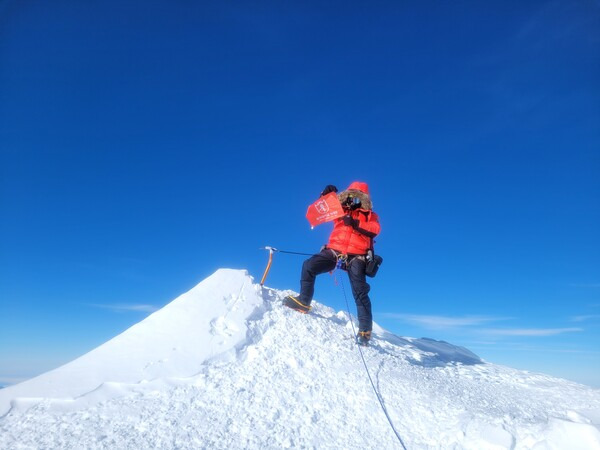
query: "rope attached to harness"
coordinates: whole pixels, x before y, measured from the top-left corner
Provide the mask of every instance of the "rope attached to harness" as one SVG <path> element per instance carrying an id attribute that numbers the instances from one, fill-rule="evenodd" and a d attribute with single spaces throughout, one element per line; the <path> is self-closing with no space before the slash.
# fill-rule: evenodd
<path id="1" fill-rule="evenodd" d="M 391 419 L 383 402 L 383 400 L 374 383 L 369 370 L 362 350 L 360 345 L 356 345 L 360 354 L 364 367 L 374 392 L 389 423 L 400 444 L 404 450 L 408 450 L 407 449 L 401 437 L 395 427 Z M 345 301 L 352 329 L 353 334 L 352 338 L 355 339 L 357 334 L 351 316 L 350 309 L 343 282 L 340 278 L 341 287 Z M 337 276 L 336 279 L 336 285 L 337 283 Z"/>
<path id="2" fill-rule="evenodd" d="M 358 350 L 362 360 L 364 367 L 373 390 L 390 425 L 401 446 L 405 450 L 407 449 L 401 437 L 395 427 L 391 419 L 383 402 L 383 400 L 374 383 L 367 365 L 360 345 L 357 345 Z M 311 256 L 313 254 L 281 250 L 270 246 L 266 246 L 260 249 L 269 250 L 269 259 L 265 271 L 261 280 L 260 285 L 263 286 L 273 261 L 273 256 L 274 252 L 307 256 Z M 335 269 L 332 272 L 335 284 L 337 284 L 337 278 L 334 273 L 336 269 L 346 270 L 346 266 L 348 262 L 348 255 L 339 255 L 336 253 L 337 260 Z M 355 339 L 356 335 L 356 331 L 352 319 L 349 305 L 345 289 L 343 282 L 340 277 L 340 283 L 347 309 L 348 314 L 352 328 L 353 335 L 351 339 Z"/>

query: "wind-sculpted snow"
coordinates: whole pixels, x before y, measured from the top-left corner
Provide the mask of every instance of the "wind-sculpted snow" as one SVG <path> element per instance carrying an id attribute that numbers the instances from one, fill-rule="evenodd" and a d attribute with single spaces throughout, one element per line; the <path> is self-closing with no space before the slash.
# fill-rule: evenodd
<path id="1" fill-rule="evenodd" d="M 306 316 L 283 307 L 280 300 L 291 291 L 278 291 L 256 286 L 244 271 L 220 270 L 196 287 L 114 339 L 69 364 L 27 382 L 0 391 L 0 406 L 5 414 L 0 421 L 0 448 L 204 448 L 209 449 L 254 448 L 396 448 L 400 447 L 372 391 L 352 337 L 352 328 L 346 314 L 319 304 Z M 600 391 L 563 380 L 486 363 L 466 349 L 430 339 L 400 338 L 376 326 L 373 346 L 365 349 L 365 358 L 393 422 L 409 449 L 438 448 L 587 448 L 600 448 Z"/>

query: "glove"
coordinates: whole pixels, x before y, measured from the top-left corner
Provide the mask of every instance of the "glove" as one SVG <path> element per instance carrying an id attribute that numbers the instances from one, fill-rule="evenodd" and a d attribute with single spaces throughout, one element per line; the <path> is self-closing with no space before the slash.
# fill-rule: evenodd
<path id="1" fill-rule="evenodd" d="M 350 227 L 355 228 L 358 226 L 359 221 L 356 219 L 355 219 L 348 215 L 345 215 L 342 219 L 345 225 Z"/>
<path id="2" fill-rule="evenodd" d="M 320 195 L 323 196 L 328 194 L 332 192 L 336 192 L 337 194 L 338 190 L 337 187 L 333 185 L 327 185 L 324 189 Z"/>

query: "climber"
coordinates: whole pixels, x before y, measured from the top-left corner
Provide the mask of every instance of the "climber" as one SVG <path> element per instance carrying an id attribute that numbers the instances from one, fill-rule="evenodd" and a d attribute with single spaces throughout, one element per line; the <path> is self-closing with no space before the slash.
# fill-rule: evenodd
<path id="1" fill-rule="evenodd" d="M 346 215 L 334 220 L 334 227 L 328 242 L 319 253 L 312 256 L 304 262 L 301 274 L 301 288 L 299 296 L 287 296 L 284 300 L 284 305 L 303 313 L 308 313 L 311 308 L 311 302 L 313 298 L 315 279 L 317 275 L 334 270 L 337 266 L 347 271 L 357 308 L 357 314 L 359 325 L 359 332 L 356 341 L 361 345 L 367 345 L 371 337 L 372 327 L 372 319 L 371 302 L 369 296 L 370 286 L 366 280 L 366 269 L 369 258 L 373 258 L 373 239 L 380 231 L 380 226 L 377 214 L 372 211 L 372 204 L 367 183 L 362 182 L 352 182 L 347 190 L 338 194 L 338 198 Z M 338 191 L 334 185 L 329 185 L 322 191 L 321 196 Z"/>

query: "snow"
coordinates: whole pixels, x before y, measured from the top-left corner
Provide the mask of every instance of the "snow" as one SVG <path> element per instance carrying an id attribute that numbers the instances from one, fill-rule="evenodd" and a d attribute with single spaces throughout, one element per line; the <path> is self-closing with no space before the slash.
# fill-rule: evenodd
<path id="1" fill-rule="evenodd" d="M 115 338 L 70 363 L 26 382 L 0 390 L 0 448 L 341 448 L 401 448 L 373 392 L 352 337 L 352 328 L 347 315 L 315 302 L 311 314 L 305 316 L 281 306 L 281 298 L 292 292 L 259 287 L 245 271 L 221 269 L 186 293 Z M 600 449 L 600 390 L 541 374 L 529 373 L 485 362 L 467 349 L 431 339 L 401 338 L 375 325 L 373 346 L 364 349 L 365 359 L 393 423 L 408 449 L 447 448 L 496 449 Z"/>

